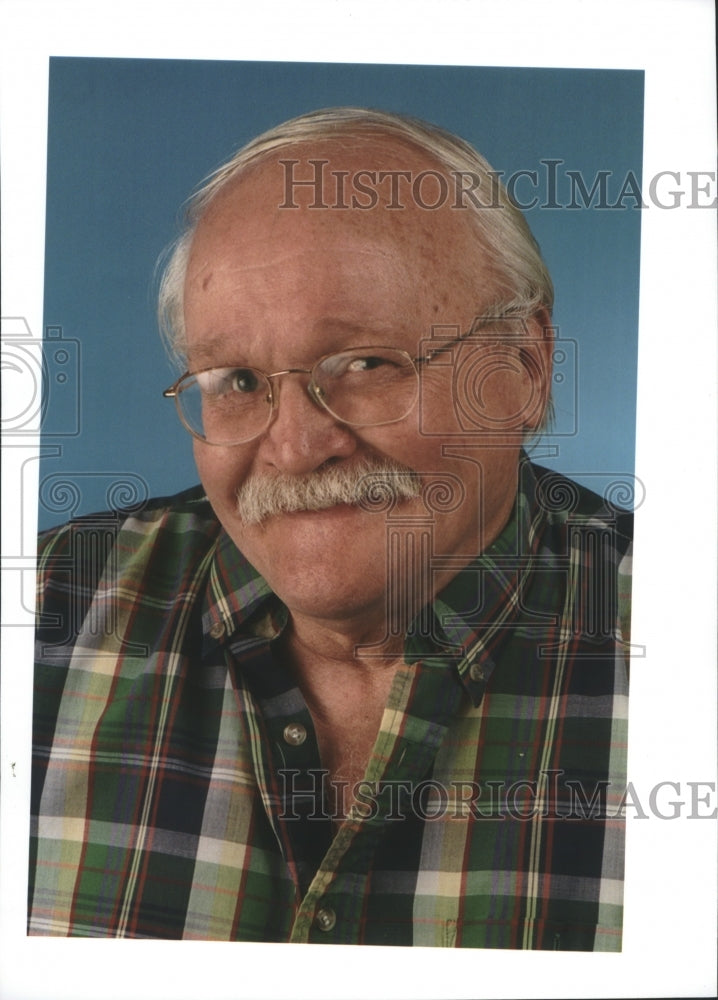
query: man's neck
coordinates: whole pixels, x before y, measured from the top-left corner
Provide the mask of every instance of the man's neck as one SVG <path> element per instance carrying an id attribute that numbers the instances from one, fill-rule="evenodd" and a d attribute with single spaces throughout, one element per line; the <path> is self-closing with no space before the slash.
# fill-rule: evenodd
<path id="1" fill-rule="evenodd" d="M 365 619 L 357 622 L 336 622 L 319 620 L 292 613 L 281 640 L 281 653 L 298 678 L 314 675 L 320 670 L 327 670 L 335 676 L 349 672 L 354 675 L 360 673 L 367 676 L 392 668 L 402 661 L 405 629 L 388 628 L 384 622 L 377 622 L 372 628 Z"/>

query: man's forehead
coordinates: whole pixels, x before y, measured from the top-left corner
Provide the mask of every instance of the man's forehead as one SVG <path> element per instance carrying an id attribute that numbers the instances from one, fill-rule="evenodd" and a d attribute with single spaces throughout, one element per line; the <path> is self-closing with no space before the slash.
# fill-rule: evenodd
<path id="1" fill-rule="evenodd" d="M 374 137 L 365 141 L 352 138 L 295 144 L 275 151 L 244 169 L 217 192 L 199 221 L 193 240 L 188 277 L 192 281 L 223 253 L 246 263 L 272 258 L 278 264 L 282 251 L 350 247 L 354 253 L 399 255 L 413 271 L 435 273 L 446 265 L 455 279 L 476 266 L 477 233 L 468 211 L 455 208 L 446 191 L 445 175 L 427 154 L 404 143 Z"/>
<path id="2" fill-rule="evenodd" d="M 420 291 L 441 300 L 468 286 L 479 292 L 491 274 L 466 211 L 458 211 L 449 204 L 435 208 L 417 204 L 414 194 L 424 199 L 437 197 L 439 168 L 430 156 L 406 143 L 376 137 L 299 142 L 272 152 L 249 166 L 217 193 L 199 222 L 194 237 L 187 274 L 186 292 L 194 299 L 219 279 L 247 302 L 253 292 L 280 288 L 302 300 L 322 301 L 334 317 L 340 304 L 377 308 L 383 290 L 388 301 L 406 291 L 412 302 Z"/>

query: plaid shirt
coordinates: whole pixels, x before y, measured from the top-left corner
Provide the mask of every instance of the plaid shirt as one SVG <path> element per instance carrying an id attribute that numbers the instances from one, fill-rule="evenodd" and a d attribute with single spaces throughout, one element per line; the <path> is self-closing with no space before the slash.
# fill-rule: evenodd
<path id="1" fill-rule="evenodd" d="M 513 517 L 499 538 L 425 609 L 405 638 L 405 664 L 396 675 L 365 776 L 349 817 L 331 817 L 312 718 L 275 644 L 289 613 L 223 532 L 200 488 L 136 511 L 85 517 L 44 535 L 40 546 L 29 930 L 31 934 L 613 951 L 621 949 L 623 832 L 620 804 L 625 782 L 627 684 L 625 614 L 628 602 L 628 515 L 562 477 L 525 461 Z"/>

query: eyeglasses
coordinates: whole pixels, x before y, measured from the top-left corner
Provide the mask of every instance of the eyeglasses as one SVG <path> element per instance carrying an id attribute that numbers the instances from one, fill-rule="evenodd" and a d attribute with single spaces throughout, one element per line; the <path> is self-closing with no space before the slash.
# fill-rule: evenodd
<path id="1" fill-rule="evenodd" d="M 483 322 L 473 324 L 469 331 L 429 352 L 426 356 L 412 358 L 405 350 L 389 347 L 356 347 L 322 357 L 310 368 L 291 368 L 268 374 L 252 367 L 214 367 L 184 374 L 162 394 L 167 398 L 174 398 L 181 422 L 194 437 L 210 445 L 231 446 L 246 443 L 261 435 L 270 424 L 279 397 L 273 381 L 287 375 L 309 375 L 307 390 L 313 401 L 343 423 L 357 427 L 382 426 L 400 421 L 410 413 L 419 396 L 419 368 L 476 331 Z"/>

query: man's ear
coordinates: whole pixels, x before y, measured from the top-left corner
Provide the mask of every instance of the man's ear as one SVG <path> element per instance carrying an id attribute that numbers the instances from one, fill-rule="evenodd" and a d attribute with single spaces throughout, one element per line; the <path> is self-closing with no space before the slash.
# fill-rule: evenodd
<path id="1" fill-rule="evenodd" d="M 530 431 L 537 430 L 543 423 L 550 407 L 552 371 L 552 362 L 554 342 L 554 330 L 548 310 L 543 307 L 526 320 L 525 337 L 520 350 L 520 354 L 527 382 L 527 399 L 531 399 L 532 405 L 526 410 L 524 425 L 525 430 Z"/>

